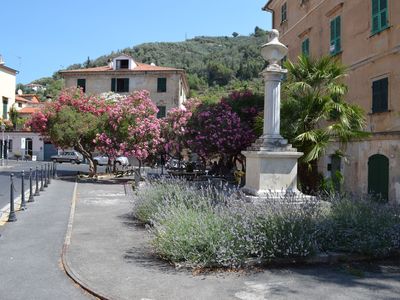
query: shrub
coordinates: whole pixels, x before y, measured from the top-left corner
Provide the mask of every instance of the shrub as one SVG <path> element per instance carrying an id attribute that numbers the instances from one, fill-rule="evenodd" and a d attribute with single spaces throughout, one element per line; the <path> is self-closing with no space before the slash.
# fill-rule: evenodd
<path id="1" fill-rule="evenodd" d="M 351 200 L 331 194 L 331 205 L 314 198 L 299 199 L 289 196 L 277 199 L 276 195 L 257 204 L 246 202 L 238 190 L 230 189 L 227 185 L 215 186 L 210 184 L 197 186 L 182 180 L 170 179 L 151 182 L 138 192 L 135 200 L 134 211 L 137 218 L 152 225 L 151 231 L 154 237 L 152 242 L 157 254 L 161 257 L 176 264 L 194 267 L 208 267 L 212 266 L 233 267 L 245 266 L 249 259 L 255 259 L 259 261 L 268 261 L 278 258 L 294 259 L 311 256 L 320 251 L 341 251 L 364 254 L 373 256 L 386 255 L 400 248 L 400 212 L 399 208 L 365 200 L 361 201 Z"/>
<path id="2" fill-rule="evenodd" d="M 330 213 L 321 224 L 321 229 L 319 239 L 321 244 L 321 248 L 327 250 L 342 251 L 372 256 L 384 256 L 389 254 L 395 250 L 400 248 L 400 211 L 398 207 L 375 202 L 370 199 L 363 199 L 359 200 L 343 198 L 340 198 L 333 201 Z"/>

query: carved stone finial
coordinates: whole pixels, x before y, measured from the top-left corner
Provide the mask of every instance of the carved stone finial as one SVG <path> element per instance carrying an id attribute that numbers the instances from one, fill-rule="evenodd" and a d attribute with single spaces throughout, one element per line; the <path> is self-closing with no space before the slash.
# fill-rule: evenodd
<path id="1" fill-rule="evenodd" d="M 262 47 L 261 53 L 263 57 L 273 68 L 280 69 L 280 67 L 278 63 L 287 53 L 288 52 L 288 48 L 279 41 L 279 31 L 275 29 L 272 29 L 269 34 L 269 41 L 265 44 Z"/>

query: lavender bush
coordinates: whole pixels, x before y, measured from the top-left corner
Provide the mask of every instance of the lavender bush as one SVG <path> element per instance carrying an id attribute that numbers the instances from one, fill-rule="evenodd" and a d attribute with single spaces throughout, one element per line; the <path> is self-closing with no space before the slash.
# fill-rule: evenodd
<path id="1" fill-rule="evenodd" d="M 279 258 L 297 258 L 311 256 L 320 251 L 342 251 L 372 255 L 385 255 L 400 248 L 400 234 L 399 209 L 367 201 L 355 201 L 332 196 L 330 207 L 315 198 L 300 199 L 287 196 L 277 200 L 275 196 L 259 204 L 247 203 L 239 192 L 222 185 L 216 187 L 211 184 L 197 186 L 181 180 L 170 179 L 152 182 L 138 191 L 134 203 L 134 213 L 137 218 L 152 225 L 150 230 L 154 236 L 153 245 L 159 256 L 176 264 L 194 267 L 206 267 L 213 266 L 236 267 L 245 266 L 249 260 L 267 261 Z"/>

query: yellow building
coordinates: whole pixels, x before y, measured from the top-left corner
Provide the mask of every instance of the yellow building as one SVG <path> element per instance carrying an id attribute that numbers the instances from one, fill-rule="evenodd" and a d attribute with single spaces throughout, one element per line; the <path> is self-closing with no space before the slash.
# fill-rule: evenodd
<path id="1" fill-rule="evenodd" d="M 400 0 L 269 0 L 262 9 L 273 13 L 273 27 L 280 31 L 280 40 L 289 47 L 288 59 L 294 61 L 302 53 L 315 57 L 326 55 L 337 56 L 348 69 L 347 83 L 349 90 L 347 97 L 348 102 L 357 104 L 363 108 L 366 114 L 367 126 L 366 130 L 372 133 L 370 138 L 349 143 L 344 150 L 346 154 L 344 158 L 339 158 L 333 154 L 341 147 L 333 143 L 328 150 L 327 156 L 320 161 L 320 167 L 326 177 L 336 170 L 341 171 L 345 179 L 344 186 L 345 190 L 360 194 L 377 194 L 388 201 L 400 203 Z"/>
<path id="2" fill-rule="evenodd" d="M 127 55 L 120 55 L 109 62 L 107 66 L 83 69 L 61 71 L 60 74 L 65 79 L 65 88 L 76 87 L 82 87 L 85 93 L 98 94 L 112 91 L 121 94 L 127 94 L 137 90 L 146 90 L 150 92 L 150 97 L 159 109 L 158 117 L 164 117 L 169 109 L 181 106 L 186 100 L 189 90 L 185 71 L 181 69 L 157 66 L 153 64 L 150 65 L 137 62 L 131 57 Z"/>

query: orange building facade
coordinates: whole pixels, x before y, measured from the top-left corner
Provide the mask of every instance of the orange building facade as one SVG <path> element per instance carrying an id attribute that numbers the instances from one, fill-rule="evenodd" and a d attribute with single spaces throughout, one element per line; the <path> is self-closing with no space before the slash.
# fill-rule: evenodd
<path id="1" fill-rule="evenodd" d="M 337 57 L 348 67 L 346 82 L 349 88 L 346 100 L 363 108 L 367 122 L 366 131 L 371 132 L 371 138 L 348 143 L 344 148 L 336 143 L 331 144 L 325 157 L 320 160 L 320 169 L 327 178 L 339 170 L 344 176 L 343 189 L 358 194 L 373 194 L 391 202 L 400 203 L 400 0 L 270 0 L 262 9 L 273 13 L 273 28 L 278 29 L 280 33 L 280 41 L 289 47 L 288 59 L 294 62 L 301 53 L 315 57 L 330 55 Z M 341 150 L 345 153 L 344 157 L 336 157 L 337 150 Z"/>

